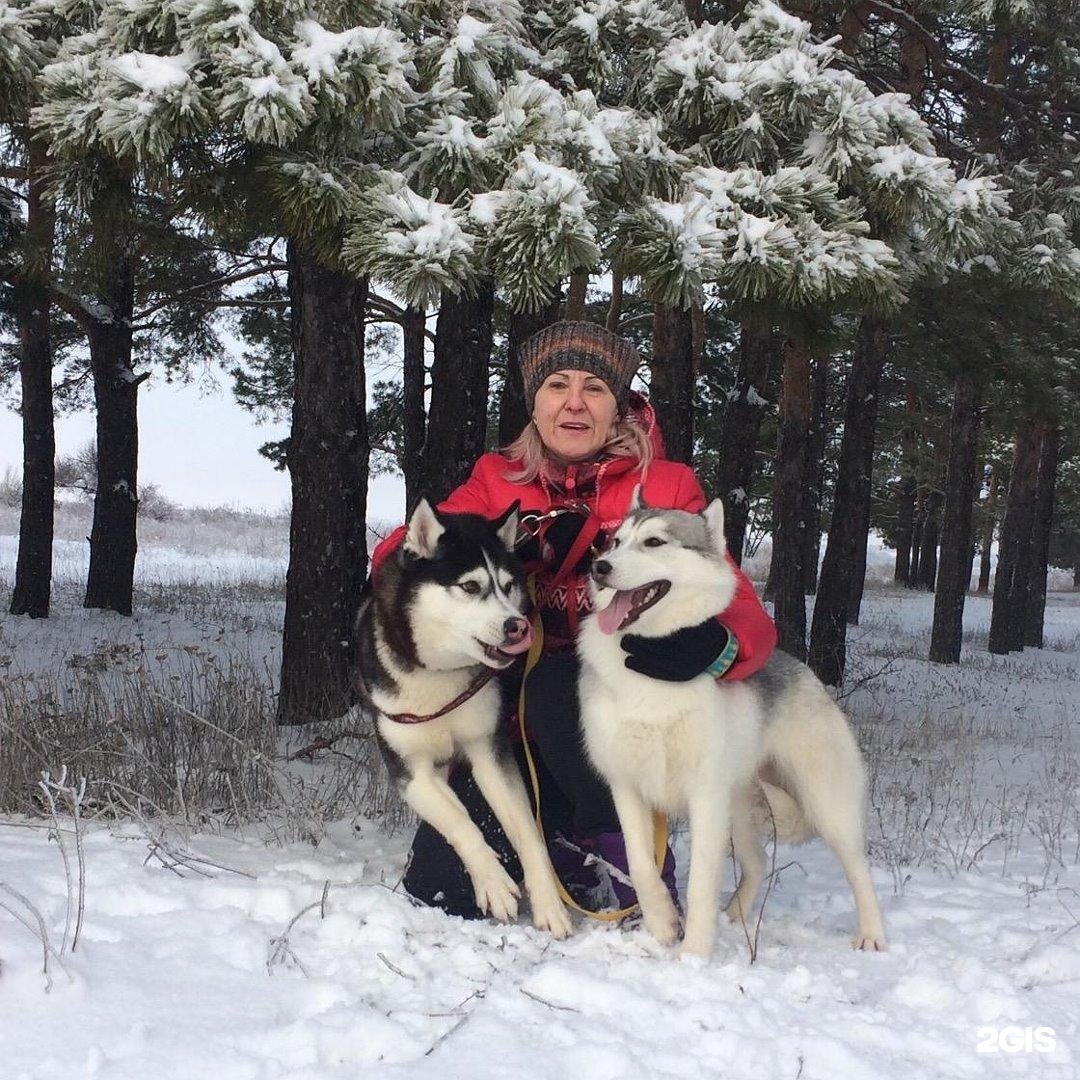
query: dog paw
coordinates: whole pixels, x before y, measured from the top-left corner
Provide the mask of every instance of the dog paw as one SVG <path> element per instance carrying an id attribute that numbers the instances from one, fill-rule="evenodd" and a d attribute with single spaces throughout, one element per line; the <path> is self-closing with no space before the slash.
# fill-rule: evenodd
<path id="1" fill-rule="evenodd" d="M 662 901 L 642 906 L 643 922 L 646 929 L 661 945 L 672 945 L 677 941 L 679 932 L 679 916 L 676 908 L 665 891 Z"/>
<path id="2" fill-rule="evenodd" d="M 872 951 L 881 952 L 886 951 L 886 944 L 883 932 L 879 932 L 873 933 L 858 933 L 852 941 L 853 948 L 860 951 Z"/>
<path id="3" fill-rule="evenodd" d="M 573 930 L 569 912 L 556 893 L 548 897 L 530 896 L 533 924 L 536 929 L 546 931 L 558 940 L 568 937 Z"/>
<path id="4" fill-rule="evenodd" d="M 713 949 L 713 941 L 710 935 L 708 940 L 696 940 L 686 937 L 680 946 L 679 953 L 680 958 L 704 961 L 710 959 Z"/>
<path id="5" fill-rule="evenodd" d="M 518 887 L 498 862 L 494 862 L 491 866 L 474 874 L 472 879 L 477 904 L 482 913 L 486 914 L 501 922 L 510 922 L 516 919 L 518 911 L 518 903 L 521 893 Z"/>

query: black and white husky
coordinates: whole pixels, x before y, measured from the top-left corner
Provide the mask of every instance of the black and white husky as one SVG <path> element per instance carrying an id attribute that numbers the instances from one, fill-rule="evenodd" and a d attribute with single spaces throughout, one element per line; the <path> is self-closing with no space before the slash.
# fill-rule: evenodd
<path id="1" fill-rule="evenodd" d="M 480 910 L 504 921 L 516 918 L 520 892 L 447 782 L 448 765 L 458 756 L 468 761 L 478 786 L 521 860 L 534 925 L 562 938 L 570 932 L 570 918 L 559 896 L 554 872 L 531 811 L 525 788 L 500 727 L 500 687 L 495 675 L 530 647 L 532 632 L 526 615 L 527 589 L 520 563 L 511 553 L 519 522 L 516 505 L 494 523 L 474 515 L 437 515 L 424 500 L 412 514 L 401 549 L 382 566 L 357 619 L 363 687 L 377 711 L 377 735 L 387 766 L 408 805 L 446 839 L 468 870 Z"/>
<path id="2" fill-rule="evenodd" d="M 730 836 L 740 867 L 740 881 L 728 910 L 732 919 L 747 918 L 766 869 L 761 834 L 775 825 L 778 840 L 797 843 L 819 834 L 836 854 L 854 894 L 859 925 L 853 944 L 860 949 L 884 949 L 884 930 L 866 859 L 863 823 L 865 773 L 859 750 L 843 714 L 816 677 L 802 663 L 779 651 L 757 674 L 738 682 L 718 681 L 706 673 L 683 684 L 656 680 L 626 669 L 620 639 L 626 632 L 654 638 L 697 624 L 727 608 L 737 584 L 724 556 L 723 504 L 717 499 L 701 514 L 646 508 L 635 493 L 633 510 L 614 535 L 609 550 L 593 564 L 592 595 L 597 614 L 583 624 L 580 635 L 582 722 L 589 756 L 611 786 L 628 853 L 630 875 L 638 895 L 646 928 L 663 944 L 676 941 L 679 916 L 653 862 L 651 811 L 688 814 L 691 848 L 683 953 L 708 957 L 713 947 L 724 865 Z"/>

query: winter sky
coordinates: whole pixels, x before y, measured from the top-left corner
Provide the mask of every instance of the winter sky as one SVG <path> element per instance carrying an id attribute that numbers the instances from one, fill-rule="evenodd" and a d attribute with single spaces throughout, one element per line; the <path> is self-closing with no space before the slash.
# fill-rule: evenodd
<path id="1" fill-rule="evenodd" d="M 285 423 L 256 425 L 251 415 L 237 404 L 225 379 L 210 372 L 199 384 L 168 384 L 156 374 L 141 388 L 139 405 L 140 483 L 155 483 L 166 497 L 185 506 L 233 506 L 278 511 L 289 498 L 289 477 L 257 453 L 260 444 L 287 434 Z M 400 478 L 383 476 L 372 478 L 369 496 L 369 521 L 400 521 L 404 512 L 404 487 Z M 93 439 L 94 412 L 85 411 L 56 418 L 57 456 L 69 455 Z M 4 408 L 0 412 L 0 476 L 10 467 L 17 476 L 21 470 L 21 420 L 16 412 Z"/>

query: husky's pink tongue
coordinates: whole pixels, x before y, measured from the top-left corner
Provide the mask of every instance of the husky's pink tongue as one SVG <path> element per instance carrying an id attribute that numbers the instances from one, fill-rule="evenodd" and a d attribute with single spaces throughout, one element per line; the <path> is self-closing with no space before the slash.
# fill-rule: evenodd
<path id="1" fill-rule="evenodd" d="M 511 655 L 518 655 L 528 650 L 532 644 L 533 636 L 532 626 L 530 622 L 521 641 L 514 643 L 499 646 L 499 650 L 504 653 Z"/>
<path id="2" fill-rule="evenodd" d="M 634 590 L 617 591 L 609 604 L 597 613 L 597 622 L 600 629 L 605 635 L 611 635 L 617 631 L 631 610 Z"/>

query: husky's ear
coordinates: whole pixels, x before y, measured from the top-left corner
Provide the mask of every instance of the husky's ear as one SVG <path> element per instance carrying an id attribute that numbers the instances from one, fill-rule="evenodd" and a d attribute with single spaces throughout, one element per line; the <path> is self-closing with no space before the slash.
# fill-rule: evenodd
<path id="1" fill-rule="evenodd" d="M 517 544 L 520 500 L 515 500 L 502 516 L 496 519 L 493 523 L 498 538 L 509 551 L 513 552 Z"/>
<path id="2" fill-rule="evenodd" d="M 630 510 L 632 512 L 649 509 L 643 497 L 642 486 L 639 482 L 635 486 L 631 497 Z"/>
<path id="3" fill-rule="evenodd" d="M 703 512 L 704 517 L 717 552 L 722 555 L 726 550 L 726 541 L 724 527 L 724 509 L 722 499 L 716 498 L 707 506 Z"/>
<path id="4" fill-rule="evenodd" d="M 409 520 L 407 533 L 402 546 L 403 553 L 424 559 L 434 558 L 440 537 L 445 533 L 445 526 L 440 523 L 427 500 L 421 499 Z"/>

